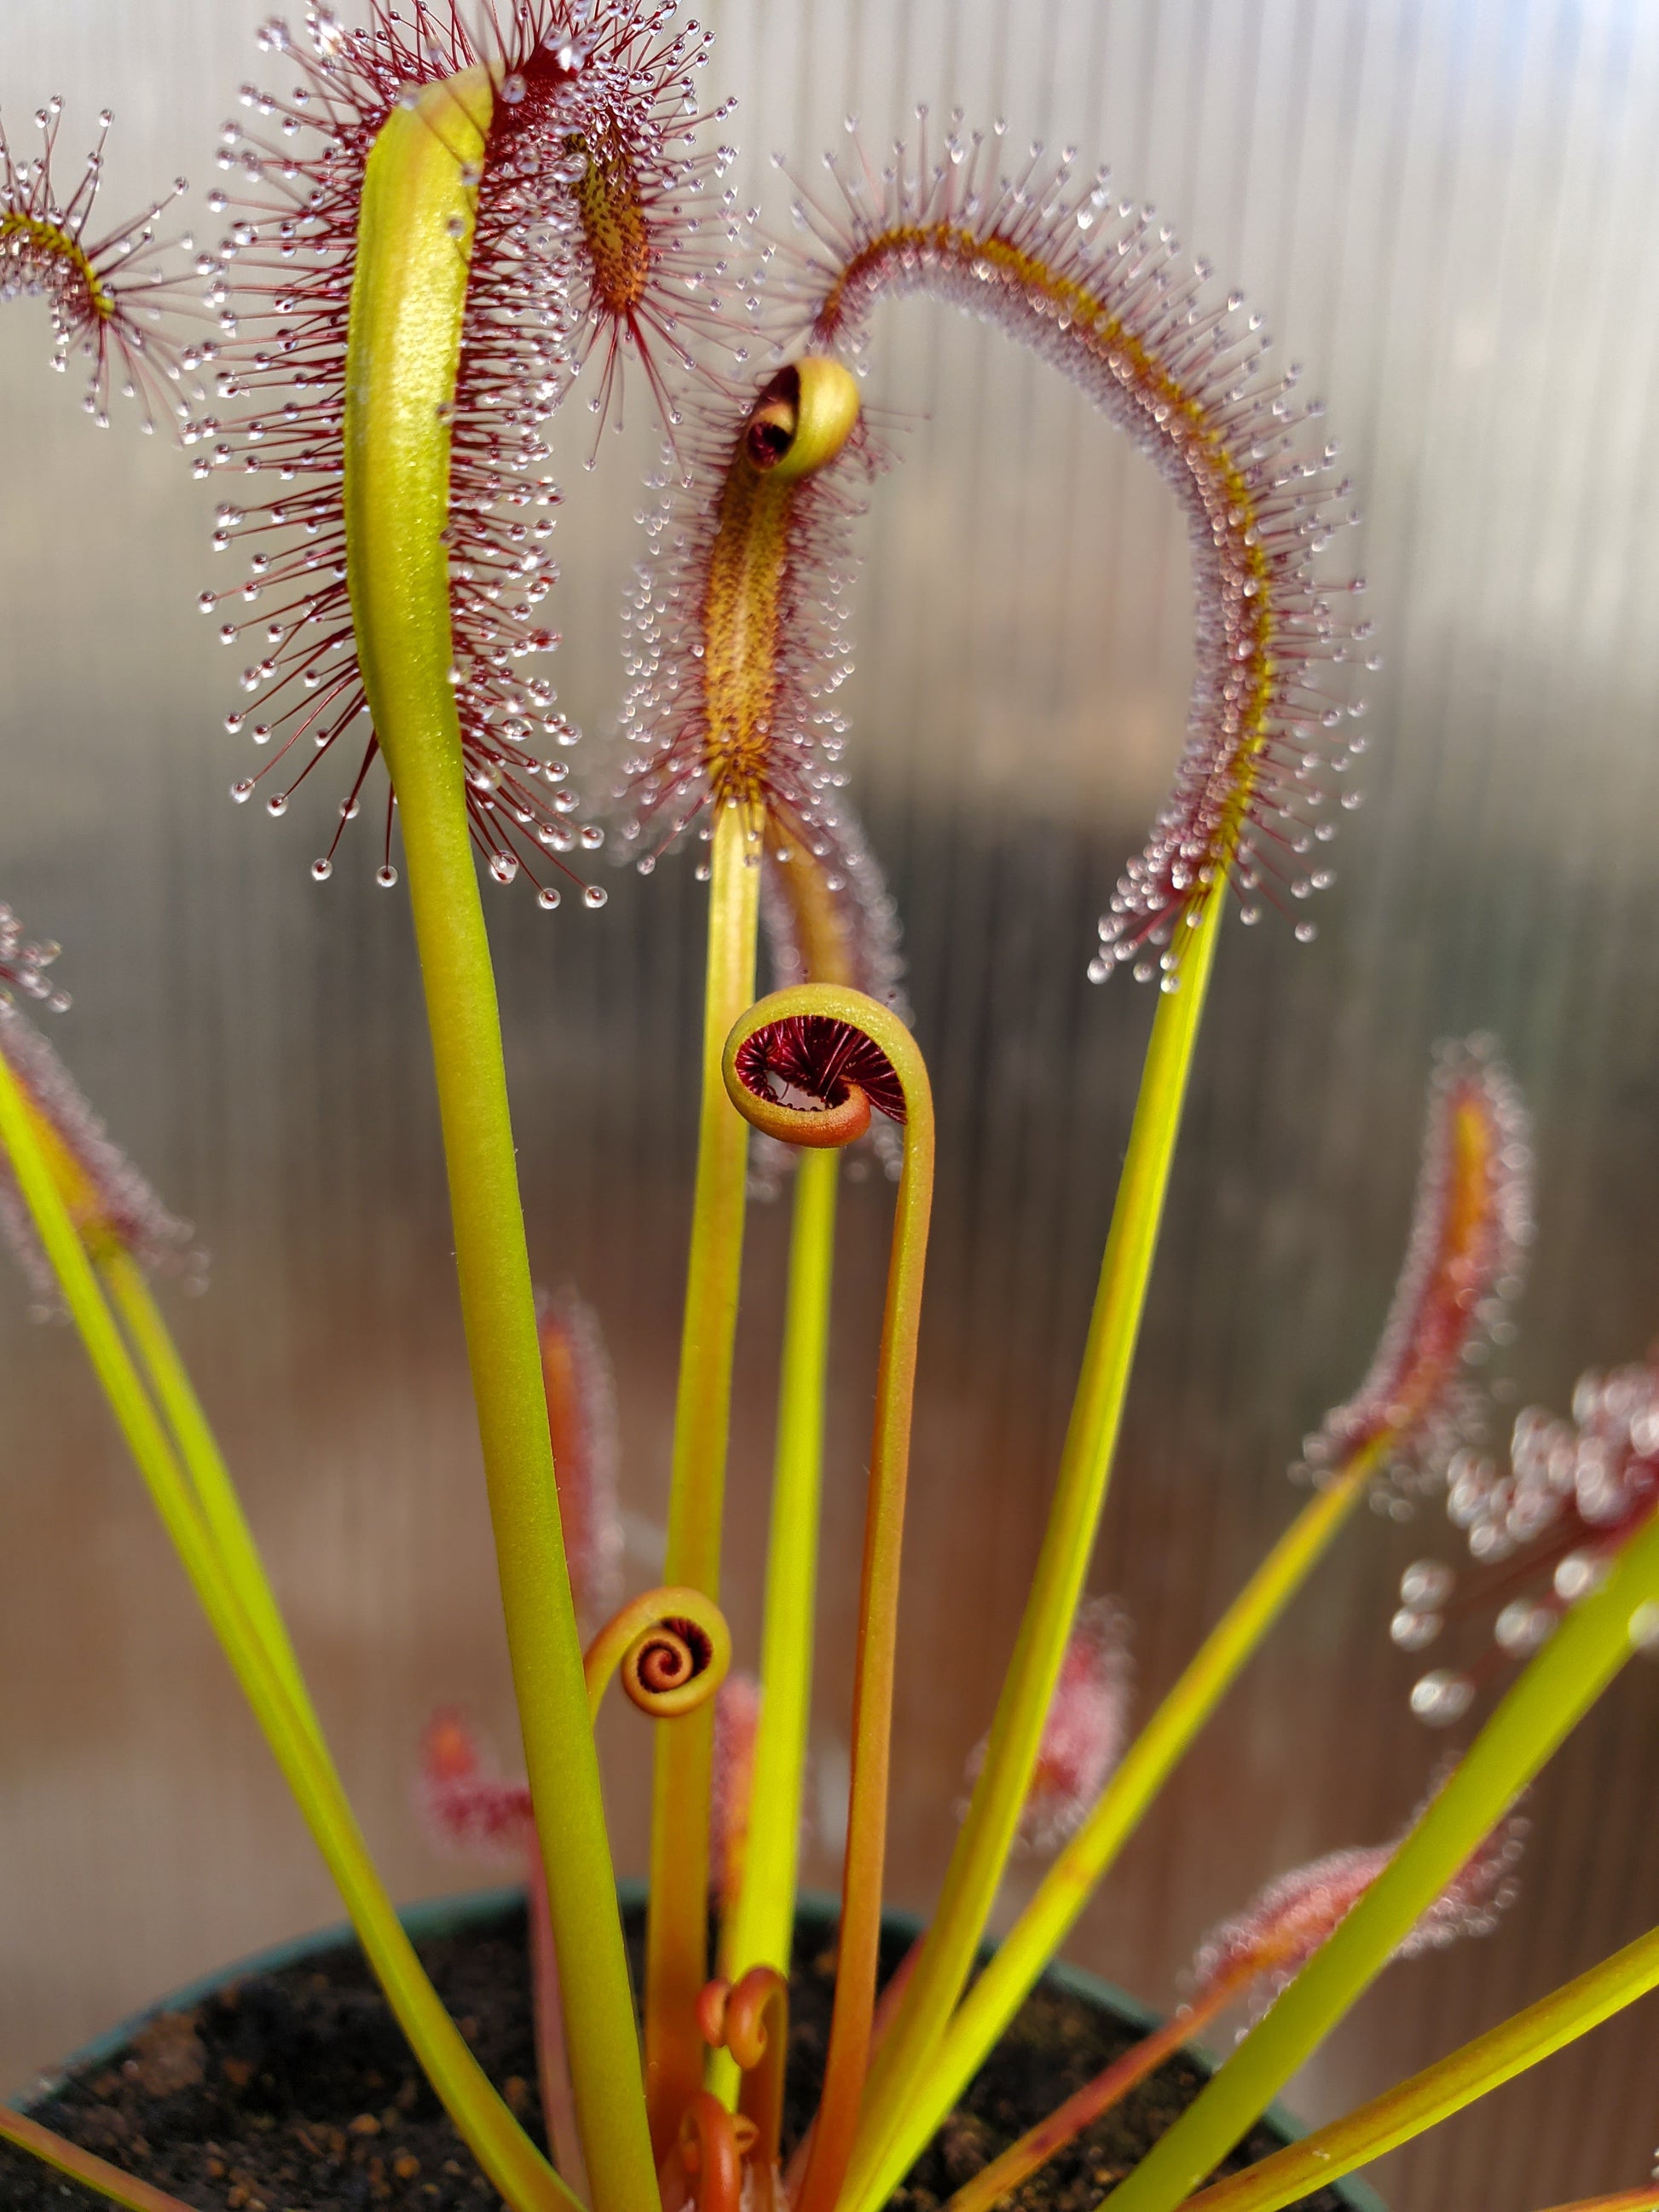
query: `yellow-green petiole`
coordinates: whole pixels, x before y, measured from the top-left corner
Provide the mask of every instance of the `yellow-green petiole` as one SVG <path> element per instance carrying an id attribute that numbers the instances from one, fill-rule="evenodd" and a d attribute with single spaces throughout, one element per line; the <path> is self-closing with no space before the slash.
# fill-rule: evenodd
<path id="1" fill-rule="evenodd" d="M 1659 1929 L 1655 1929 L 1553 1992 L 1388 2092 L 1238 2174 L 1184 2201 L 1190 2212 L 1276 2212 L 1411 2140 L 1546 2058 L 1659 1986 Z M 1659 2203 L 1659 2190 L 1650 2186 L 1557 2212 L 1597 2212 Z"/>
<path id="2" fill-rule="evenodd" d="M 1659 1522 L 1658 1516 L 1630 1541 L 1601 1589 L 1571 1610 L 1522 1674 L 1442 1790 L 1433 1797 L 1381 1875 L 1190 2106 L 1109 2201 L 1121 2212 L 1170 2212 L 1243 2135 L 1369 1985 L 1430 1902 L 1461 1868 L 1628 1659 L 1659 1598 Z"/>
<path id="3" fill-rule="evenodd" d="M 1178 987 L 1160 995 L 1102 1266 L 1097 1297 L 1043 1543 L 981 1773 L 948 1869 L 940 1902 L 894 2025 L 873 2065 L 845 2197 L 850 2212 L 866 2212 L 879 2201 L 878 2179 L 967 1979 L 1014 1839 L 1098 1526 L 1127 1392 L 1184 1099 L 1225 898 L 1225 878 L 1218 872 L 1210 884 L 1178 967 Z"/>
<path id="4" fill-rule="evenodd" d="M 0 1051 L 0 1139 L 94 1370 L 173 1544 L 338 1887 L 368 1956 L 428 2078 L 489 2179 L 516 2212 L 573 2212 L 575 2202 L 507 2111 L 436 1997 L 380 1880 L 303 1694 L 296 1704 L 261 1624 L 276 1608 L 270 1597 L 252 1614 L 243 1603 L 197 1493 L 214 1475 L 198 1465 L 195 1486 L 186 1478 L 110 1310 L 38 1132 L 35 1112 Z"/>
<path id="5" fill-rule="evenodd" d="M 803 1152 L 796 1170 L 761 1655 L 762 1697 L 755 1753 L 752 1799 L 739 1901 L 722 1929 L 720 1972 L 732 1980 L 758 1964 L 787 1972 L 792 1942 L 811 1692 L 826 1377 L 839 1165 L 836 1150 Z"/>
<path id="6" fill-rule="evenodd" d="M 397 797 L 430 1030 L 448 1173 L 457 1266 L 517 1702 L 564 1996 L 573 2087 L 596 2212 L 635 2212 L 653 2201 L 655 2179 L 639 2077 L 638 2048 L 578 1634 L 563 1553 L 494 981 L 470 837 L 459 721 L 450 678 L 453 653 L 447 556 L 450 440 L 477 198 L 495 95 L 489 72 L 474 68 L 392 110 L 367 162 L 351 301 L 343 436 L 348 580 L 365 693 Z"/>
<path id="7" fill-rule="evenodd" d="M 753 1000 L 760 874 L 757 854 L 750 854 L 742 810 L 732 804 L 718 814 L 714 837 L 703 1045 L 703 1083 L 696 1191 L 683 1333 L 666 1559 L 667 1577 L 718 1601 L 725 1471 L 746 1189 L 748 1132 L 724 1094 L 720 1058 L 730 1025 Z M 653 2136 L 665 2156 L 685 2106 L 702 2084 L 703 2048 L 696 2021 L 696 2002 L 707 1975 L 708 1843 L 714 1712 L 709 1705 L 659 1734 L 655 1753 L 645 2038 L 647 2078 Z"/>
<path id="8" fill-rule="evenodd" d="M 1127 1753 L 1079 1831 L 1067 1843 L 963 2001 L 919 2075 L 909 2106 L 877 2169 L 871 2202 L 882 2203 L 908 2171 L 987 2059 L 1176 1765 L 1354 1510 L 1392 1440 L 1386 1436 L 1358 1455 L 1329 1486 L 1310 1499 L 1215 1626 Z"/>

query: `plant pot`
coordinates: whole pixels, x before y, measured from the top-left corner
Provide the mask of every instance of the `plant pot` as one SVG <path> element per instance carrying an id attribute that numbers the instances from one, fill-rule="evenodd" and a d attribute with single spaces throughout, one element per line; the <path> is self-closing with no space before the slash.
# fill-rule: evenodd
<path id="1" fill-rule="evenodd" d="M 381 2204 L 431 2212 L 493 2202 L 422 2082 L 347 1927 L 337 1926 L 276 1948 L 191 1984 L 89 2044 L 16 2100 L 20 2107 L 116 2162 L 185 2197 L 242 2212 Z M 416 1943 L 438 1947 L 430 1962 L 441 1991 L 515 2106 L 536 2124 L 535 2071 L 522 1965 L 524 1893 L 515 1887 L 442 1898 L 410 1907 L 401 1917 Z M 1044 1978 L 1043 2033 L 1147 2033 L 1158 2017 L 1109 1984 L 1062 1964 Z M 0 2206 L 6 2212 L 62 2212 L 80 2193 L 0 2144 Z M 797 1969 L 829 1947 L 839 1906 L 836 1899 L 807 1895 L 799 1913 Z M 1386 2212 L 1373 2191 L 1352 2180 L 1329 2185 L 1308 2203 L 1349 2212 Z M 955 2123 L 950 2157 L 967 2162 L 942 2182 L 945 2192 L 972 2171 L 978 2121 L 970 2114 Z M 1252 2140 L 1255 2155 L 1298 2136 L 1297 2124 L 1275 2106 Z M 890 1966 L 920 1929 L 912 1915 L 885 1916 L 883 1960 Z M 349 2069 L 319 2038 L 313 2009 L 325 2009 L 351 2054 Z M 1194 2087 L 1214 2063 L 1195 2045 L 1179 2058 Z M 623 1885 L 623 1907 L 637 1924 L 644 1899 L 639 1885 Z M 1075 2085 L 1068 2081 L 1043 2097 L 1052 2104 Z M 1033 2043 L 1021 2062 L 1029 2075 L 1040 2045 Z M 482 2028 L 468 2004 L 493 2014 Z M 907 2194 L 918 2209 L 931 2200 L 919 2190 Z"/>

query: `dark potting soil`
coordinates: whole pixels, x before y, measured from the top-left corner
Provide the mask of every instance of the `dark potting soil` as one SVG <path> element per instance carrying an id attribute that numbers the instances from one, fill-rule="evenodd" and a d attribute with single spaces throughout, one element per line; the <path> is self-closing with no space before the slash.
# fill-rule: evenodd
<path id="1" fill-rule="evenodd" d="M 490 2212 L 499 2203 L 426 2084 L 361 1954 L 355 1947 L 228 1986 L 187 2011 L 158 2015 L 123 2056 L 70 2081 L 33 2110 L 41 2123 L 206 2212 L 360 2212 L 381 2204 L 415 2212 Z M 1133 2039 L 1133 2033 L 1060 1989 L 1036 1991 L 994 2057 L 892 2201 L 893 2212 L 932 2211 Z M 423 1942 L 417 1948 L 439 1993 L 483 2066 L 539 2145 L 544 2141 L 529 2004 L 525 1916 L 520 1909 L 483 1928 Z M 1197 2093 L 1200 2072 L 1179 2055 L 1015 2194 L 1021 2212 L 1090 2212 Z M 830 2023 L 834 1955 L 819 1930 L 806 1930 L 794 1961 L 786 2151 L 810 2118 Z M 105 2212 L 102 2200 L 0 2142 L 0 2208 L 15 2212 Z M 1229 2172 L 1278 2147 L 1263 2131 L 1221 2170 Z M 1299 2212 L 1342 2212 L 1341 2199 L 1327 2189 L 1304 2200 Z M 636 1913 L 628 1929 L 637 1984 L 642 1925 Z M 897 1963 L 897 1946 L 883 1958 L 884 1975 Z"/>

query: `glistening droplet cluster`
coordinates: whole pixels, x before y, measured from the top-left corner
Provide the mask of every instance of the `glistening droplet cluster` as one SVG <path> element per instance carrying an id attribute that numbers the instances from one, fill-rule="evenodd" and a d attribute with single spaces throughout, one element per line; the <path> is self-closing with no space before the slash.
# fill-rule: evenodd
<path id="1" fill-rule="evenodd" d="M 349 30 L 325 7 L 307 9 L 303 37 L 273 20 L 260 34 L 264 52 L 299 79 L 284 93 L 243 88 L 253 120 L 226 125 L 217 159 L 233 181 L 210 203 L 230 226 L 198 265 L 223 328 L 216 362 L 225 416 L 197 422 L 198 470 L 258 478 L 244 498 L 220 504 L 215 546 L 246 554 L 246 581 L 201 597 L 227 645 L 252 650 L 240 682 L 247 700 L 226 722 L 272 750 L 264 765 L 232 787 L 243 801 L 270 778 L 269 811 L 279 817 L 316 763 L 355 727 L 362 749 L 333 837 L 313 872 L 328 877 L 343 824 L 358 814 L 376 746 L 351 624 L 342 498 L 345 359 L 359 210 L 368 155 L 388 117 L 471 67 L 488 68 L 494 91 L 483 159 L 462 174 L 477 196 L 457 394 L 447 410 L 452 474 L 447 530 L 454 686 L 472 833 L 496 881 L 526 874 L 546 907 L 560 901 L 541 864 L 580 883 L 571 856 L 599 847 L 604 831 L 580 824 L 565 750 L 579 739 L 546 678 L 519 667 L 557 643 L 536 612 L 556 576 L 549 545 L 557 501 L 544 428 L 595 342 L 609 343 L 602 399 L 609 401 L 624 344 L 643 356 L 653 389 L 663 389 L 653 345 L 689 364 L 686 333 L 719 322 L 718 259 L 706 240 L 730 229 L 730 209 L 708 188 L 718 156 L 693 150 L 702 123 L 694 83 L 708 39 L 664 5 L 589 15 L 565 0 L 526 0 L 475 38 L 453 9 L 379 3 L 366 30 Z M 622 222 L 631 245 L 620 261 L 594 251 Z M 380 881 L 394 884 L 389 795 Z"/>
<path id="2" fill-rule="evenodd" d="M 1188 522 L 1197 596 L 1196 672 L 1184 749 L 1169 799 L 1101 917 L 1093 981 L 1122 965 L 1175 987 L 1184 934 L 1218 874 L 1231 879 L 1251 921 L 1267 901 L 1301 901 L 1334 879 L 1320 854 L 1334 833 L 1331 795 L 1358 803 L 1346 779 L 1364 744 L 1347 674 L 1370 655 L 1370 625 L 1345 611 L 1359 580 L 1325 581 L 1319 561 L 1335 533 L 1356 520 L 1334 445 L 1317 429 L 1323 406 L 1297 399 L 1298 369 L 1267 368 L 1267 341 L 1239 293 L 1217 294 L 1206 264 L 1185 261 L 1171 229 L 1152 208 L 1117 195 L 1104 168 L 1080 187 L 1073 179 L 1074 149 L 1052 160 L 1038 143 L 1007 170 L 1005 126 L 966 135 L 959 110 L 935 149 L 921 109 L 915 147 L 897 146 L 879 173 L 861 155 L 828 161 L 838 197 L 828 205 L 799 185 L 794 216 L 811 242 L 786 286 L 800 301 L 814 345 L 862 354 L 873 308 L 883 297 L 924 291 L 993 322 L 1051 362 L 1146 453 L 1179 499 Z"/>
<path id="3" fill-rule="evenodd" d="M 1481 1613 L 1492 1619 L 1492 1647 L 1474 1666 L 1432 1669 L 1413 1686 L 1412 1709 L 1433 1723 L 1458 1718 L 1502 1660 L 1523 1660 L 1547 1640 L 1567 1609 L 1597 1589 L 1620 1549 L 1648 1522 L 1659 1502 L 1659 1367 L 1650 1362 L 1601 1373 L 1588 1371 L 1576 1387 L 1571 1420 L 1528 1407 L 1515 1420 L 1507 1468 L 1470 1449 L 1458 1453 L 1449 1469 L 1446 1510 L 1454 1525 L 1464 1530 L 1477 1570 L 1461 1590 L 1455 1569 L 1438 1560 L 1419 1559 L 1406 1570 L 1390 1633 L 1401 1648 L 1419 1651 L 1437 1641 L 1453 1613 Z M 1479 1568 L 1503 1570 L 1484 1577 Z"/>
<path id="4" fill-rule="evenodd" d="M 662 852 L 692 830 L 707 841 L 713 806 L 727 800 L 765 810 L 833 872 L 844 873 L 843 753 L 848 726 L 835 697 L 852 669 L 847 626 L 855 563 L 850 526 L 862 512 L 872 453 L 861 436 L 794 489 L 781 520 L 783 539 L 778 586 L 750 653 L 744 681 L 765 690 L 753 717 L 762 742 L 736 773 L 708 678 L 711 633 L 721 619 L 714 579 L 728 520 L 723 490 L 742 464 L 751 410 L 705 405 L 673 453 L 665 453 L 652 486 L 660 498 L 646 519 L 648 548 L 630 588 L 623 617 L 627 690 L 620 721 L 623 785 L 617 796 L 629 808 L 619 834 L 647 874 Z"/>
<path id="5" fill-rule="evenodd" d="M 46 972 L 58 958 L 61 948 L 53 941 L 32 941 L 25 936 L 20 920 L 9 906 L 0 903 L 0 1014 L 10 1010 L 15 992 L 59 1012 L 66 1011 L 70 1004 L 70 994 L 58 988 Z"/>
<path id="6" fill-rule="evenodd" d="M 56 96 L 34 115 L 40 149 L 31 157 L 15 149 L 0 123 L 0 301 L 32 295 L 47 302 L 53 334 L 53 367 L 65 372 L 72 355 L 83 353 L 93 364 L 84 404 L 100 427 L 108 427 L 112 382 L 141 407 L 141 429 L 153 433 L 159 413 L 186 420 L 201 394 L 191 380 L 202 350 L 176 343 L 168 328 L 185 307 L 183 283 L 163 263 L 173 242 L 158 235 L 159 218 L 188 187 L 184 179 L 132 220 L 100 236 L 86 235 L 102 179 L 105 144 L 112 116 L 106 110 L 99 117 L 99 134 L 72 192 L 60 202 L 52 175 L 64 104 Z"/>

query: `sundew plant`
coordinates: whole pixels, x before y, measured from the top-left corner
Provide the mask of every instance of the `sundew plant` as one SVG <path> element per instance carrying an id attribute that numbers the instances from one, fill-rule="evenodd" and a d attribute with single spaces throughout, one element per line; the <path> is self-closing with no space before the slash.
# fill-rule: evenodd
<path id="1" fill-rule="evenodd" d="M 532 2138 L 443 2010 L 363 1843 L 227 1468 L 151 1283 L 200 1273 L 191 1234 L 117 1152 L 36 1018 L 65 1005 L 56 949 L 0 906 L 0 1216 L 36 1304 L 66 1314 L 410 2045 L 489 2183 L 515 2212 L 877 2212 L 978 2075 L 1152 1802 L 1361 1501 L 1443 1497 L 1476 1563 L 1462 1580 L 1425 1556 L 1407 1571 L 1395 1642 L 1429 1654 L 1455 1609 L 1492 1616 L 1486 1655 L 1452 1664 L 1431 1652 L 1412 1703 L 1455 1747 L 1403 1834 L 1285 1874 L 1212 1933 L 1195 1960 L 1192 2002 L 964 2180 L 951 2212 L 984 2212 L 1064 2153 L 1189 2035 L 1243 2007 L 1247 2028 L 1186 2112 L 1109 2194 L 1121 2212 L 1272 2212 L 1432 2126 L 1659 1984 L 1659 1930 L 1299 2143 L 1224 2179 L 1214 2170 L 1389 1960 L 1489 1929 L 1501 1913 L 1534 1777 L 1638 1647 L 1659 1640 L 1659 1370 L 1638 1363 L 1585 1377 L 1568 1418 L 1518 1420 L 1507 1458 L 1486 1446 L 1480 1362 L 1509 1322 L 1532 1230 L 1523 1103 L 1489 1038 L 1443 1047 L 1432 1072 L 1415 1212 L 1370 1370 L 1304 1444 L 1305 1503 L 1139 1731 L 1129 1725 L 1123 1610 L 1086 1589 L 1219 932 L 1283 925 L 1305 942 L 1337 820 L 1355 803 L 1366 665 L 1374 659 L 1346 527 L 1354 518 L 1321 411 L 1226 288 L 1103 169 L 961 117 L 917 112 L 908 143 L 878 154 L 853 138 L 819 171 L 784 167 L 792 222 L 769 230 L 726 185 L 728 106 L 704 90 L 711 40 L 665 0 L 374 0 L 360 19 L 319 5 L 262 32 L 258 76 L 222 135 L 213 187 L 187 246 L 169 231 L 169 191 L 132 223 L 95 222 L 102 141 L 71 181 L 55 100 L 29 121 L 21 88 L 0 142 L 0 293 L 40 298 L 60 366 L 90 364 L 87 407 L 174 436 L 218 495 L 203 611 L 240 675 L 226 727 L 237 802 L 307 823 L 313 875 L 362 865 L 407 905 L 420 964 L 454 1227 L 454 1250 L 526 1778 L 495 1773 L 455 1715 L 435 1717 L 422 1752 L 421 1787 L 433 1825 L 464 1849 L 506 1856 L 530 1891 L 545 2145 Z M 878 1987 L 905 1492 L 935 1162 L 928 1068 L 899 988 L 898 915 L 846 793 L 840 702 L 861 522 L 900 449 L 866 342 L 890 298 L 919 292 L 997 325 L 1128 435 L 1179 504 L 1190 548 L 1197 623 L 1186 742 L 1144 846 L 1125 864 L 1089 948 L 1091 978 L 1151 987 L 1149 1040 L 1042 1543 L 948 1869 L 924 1935 Z M 530 1273 L 482 881 L 550 911 L 547 929 L 603 929 L 605 868 L 692 866 L 708 884 L 699 1127 L 663 1586 L 625 1595 L 604 1346 L 572 1297 L 539 1309 Z M 842 1153 L 866 1146 L 893 1187 L 890 1260 L 867 1468 L 834 2010 L 811 2126 L 785 2135 L 790 1972 L 808 1729 L 828 1345 Z M 574 449 L 599 467 L 624 398 L 662 431 L 627 623 L 627 690 L 611 737 L 605 806 L 584 804 L 543 605 L 556 588 L 552 454 L 574 422 Z M 744 1231 L 751 1185 L 787 1191 L 793 1218 L 763 1633 L 755 1678 L 731 1672 L 721 1534 Z M 642 1988 L 630 1986 L 592 1723 L 613 1684 L 654 1724 L 648 1932 Z M 159 2212 L 149 2183 L 0 2108 L 0 2135 L 117 2202 Z M 1047 1855 L 1030 1896 L 988 1960 L 984 1943 L 1011 1858 Z"/>

